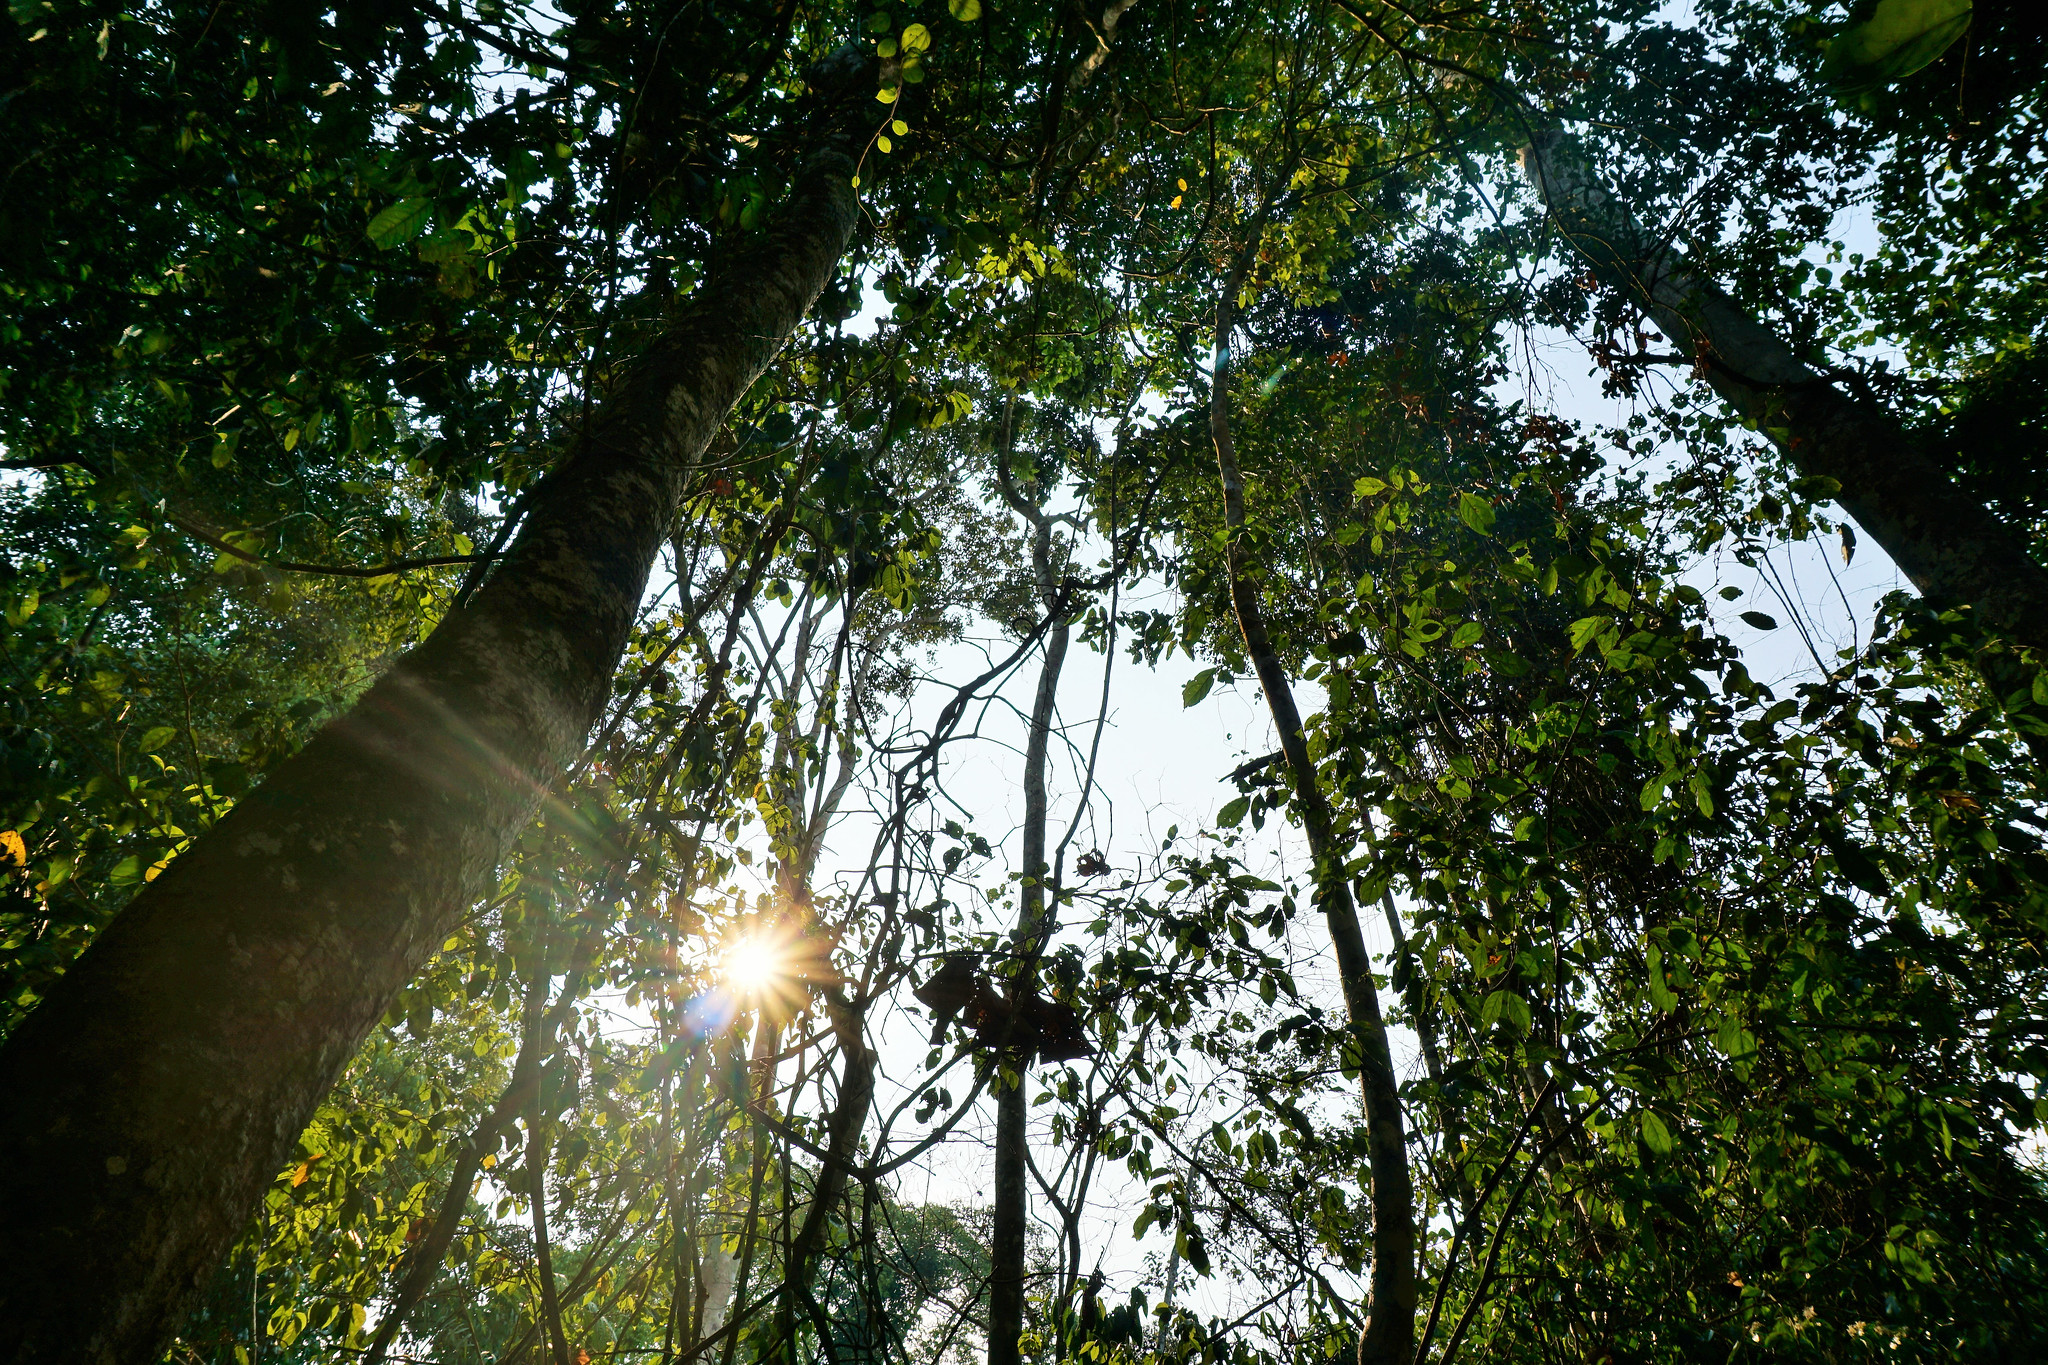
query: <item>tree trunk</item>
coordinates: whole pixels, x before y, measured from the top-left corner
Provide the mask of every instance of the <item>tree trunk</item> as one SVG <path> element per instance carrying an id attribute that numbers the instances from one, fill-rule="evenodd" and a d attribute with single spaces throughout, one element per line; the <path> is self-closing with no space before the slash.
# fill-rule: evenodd
<path id="1" fill-rule="evenodd" d="M 785 1276 L 789 1287 L 781 1305 L 774 1359 L 797 1361 L 796 1297 L 809 1303 L 820 1257 L 825 1247 L 831 1215 L 846 1195 L 860 1140 L 872 1102 L 875 1082 L 875 1054 L 865 1045 L 865 1016 L 839 985 L 831 985 L 822 992 L 826 1011 L 843 1059 L 840 1086 L 827 1125 L 827 1148 L 814 1184 L 810 1205 L 788 1250 Z"/>
<path id="2" fill-rule="evenodd" d="M 1603 185 L 1572 138 L 1552 132 L 1539 135 L 1521 153 L 1521 165 L 1561 231 L 1608 282 L 1626 291 L 1665 335 L 1684 350 L 1721 397 L 1772 439 L 1804 475 L 1831 478 L 1841 487 L 1835 499 L 1926 597 L 1941 606 L 1969 606 L 2012 640 L 2048 658 L 2048 573 L 2029 557 L 2019 536 L 1951 482 L 1946 472 L 1879 402 L 1849 394 L 1799 359 L 1783 341 L 1712 282 L 1689 271 L 1674 251 L 1649 239 L 1626 207 Z"/>
<path id="3" fill-rule="evenodd" d="M 1410 1365 L 1414 1352 L 1417 1297 L 1413 1195 L 1398 1087 L 1371 966 L 1349 884 L 1345 849 L 1338 844 L 1331 811 L 1319 786 L 1290 683 L 1263 624 L 1258 585 L 1247 573 L 1243 481 L 1235 456 L 1229 419 L 1230 343 L 1236 308 L 1266 216 L 1262 209 L 1223 288 L 1217 308 L 1210 423 L 1224 497 L 1230 596 L 1247 654 L 1259 678 L 1293 781 L 1296 803 L 1313 863 L 1318 902 L 1331 934 L 1353 1038 L 1357 1045 L 1371 1176 L 1372 1242 L 1369 1318 L 1358 1349 L 1360 1365 Z"/>
<path id="4" fill-rule="evenodd" d="M 1019 1004 L 1035 991 L 1036 961 L 1050 930 L 1045 886 L 1050 873 L 1046 849 L 1048 814 L 1046 771 L 1058 686 L 1072 629 L 1064 614 L 1052 558 L 1052 520 L 1041 505 L 1022 496 L 1012 481 L 1009 464 L 1014 445 L 1015 399 L 1006 406 L 997 470 L 999 490 L 1007 503 L 1032 526 L 1032 566 L 1041 605 L 1056 618 L 1048 629 L 1028 736 L 1023 782 L 1025 805 L 1022 835 L 1023 882 L 1015 943 L 1021 959 L 1010 985 L 1011 1000 Z M 1007 1054 L 1016 1071 L 1015 1084 L 1004 1086 L 998 1069 L 997 1120 L 994 1162 L 988 1365 L 1018 1365 L 1023 1327 L 1028 1213 L 1028 1105 L 1024 1089 L 1028 1055 Z M 1042 478 L 1033 480 L 1032 491 L 1039 500 L 1047 495 Z"/>
<path id="5" fill-rule="evenodd" d="M 538 1094 L 542 1058 L 551 1040 L 552 1028 L 545 1028 L 544 1007 L 549 976 L 538 971 L 529 985 L 521 1043 L 508 1084 L 456 1158 L 436 1219 L 406 1261 L 406 1273 L 364 1356 L 364 1365 L 382 1365 L 406 1318 L 431 1287 L 461 1221 L 484 1158 L 496 1152 L 503 1137 Z"/>
<path id="6" fill-rule="evenodd" d="M 767 1359 L 779 1362 L 799 1360 L 798 1301 L 815 1312 L 812 1287 L 826 1243 L 831 1215 L 844 1199 L 874 1095 L 876 1058 L 865 1042 L 866 998 L 847 994 L 848 981 L 822 982 L 817 989 L 843 1060 L 840 1086 L 826 1121 L 827 1143 L 804 1219 L 789 1244 L 785 1258 L 785 1290 L 778 1309 L 776 1338 Z M 811 883 L 824 841 L 853 777 L 854 754 L 851 739 L 841 730 L 839 769 L 829 785 L 819 787 L 805 820 L 807 767 L 790 742 L 788 730 L 779 738 L 775 770 L 785 775 L 777 784 L 778 797 L 798 837 L 779 873 L 784 899 L 808 931 L 818 924 Z M 853 629 L 854 601 L 846 599 L 840 639 L 833 650 L 808 738 L 815 741 L 832 733 L 831 709 L 840 695 L 839 676 L 845 649 Z M 788 675 L 785 702 L 791 730 L 801 703 L 814 621 L 806 621 Z M 848 729 L 858 698 L 846 696 Z"/>
<path id="7" fill-rule="evenodd" d="M 997 1125 L 994 1158 L 993 1200 L 987 1365 L 1020 1365 L 1020 1340 L 1023 1328 L 1028 1209 L 1026 1148 L 1028 1111 L 1025 1097 L 1023 1064 L 1017 1061 L 1015 1083 L 1006 1085 L 997 1094 Z M 1004 1085 L 998 1072 L 997 1085 Z"/>
<path id="8" fill-rule="evenodd" d="M 647 577 L 701 451 L 831 278 L 859 217 L 849 179 L 878 107 L 873 60 L 849 48 L 818 67 L 807 161 L 774 225 L 741 250 L 618 384 L 542 491 L 509 555 L 477 595 L 136 897 L 0 1050 L 0 1090 L 9 1104 L 0 1151 L 0 1360 L 134 1363 L 153 1359 L 227 1250 L 324 1095 L 395 997 L 490 883 L 502 853 L 577 753 L 604 704 Z"/>

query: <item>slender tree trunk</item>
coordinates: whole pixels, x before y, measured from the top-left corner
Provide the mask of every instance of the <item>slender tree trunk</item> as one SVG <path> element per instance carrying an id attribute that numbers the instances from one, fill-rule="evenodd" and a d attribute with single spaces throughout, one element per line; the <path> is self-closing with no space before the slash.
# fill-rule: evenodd
<path id="1" fill-rule="evenodd" d="M 1247 654 L 1259 678 L 1293 781 L 1296 803 L 1313 863 L 1318 901 L 1331 934 L 1353 1038 L 1357 1045 L 1368 1145 L 1373 1220 L 1369 1318 L 1358 1349 L 1360 1365 L 1410 1365 L 1414 1352 L 1417 1296 L 1413 1194 L 1398 1087 L 1367 949 L 1346 873 L 1346 851 L 1338 842 L 1330 808 L 1319 786 L 1288 677 L 1267 634 L 1246 547 L 1243 479 L 1235 457 L 1229 417 L 1230 349 L 1238 295 L 1243 288 L 1265 219 L 1262 209 L 1223 288 L 1217 308 L 1210 423 L 1224 497 L 1230 595 Z"/>
<path id="2" fill-rule="evenodd" d="M 1671 248 L 1649 239 L 1628 209 L 1604 185 L 1572 138 L 1553 132 L 1538 135 L 1521 153 L 1521 165 L 1561 231 L 1604 278 L 1625 291 L 1696 364 L 1719 395 L 1773 440 L 1804 475 L 1828 477 L 1841 486 L 1836 500 L 1927 598 L 1943 606 L 1969 605 L 2015 642 L 2048 659 L 2048 572 L 2029 557 L 2019 536 L 1951 482 L 1947 473 L 1879 402 L 1846 392 L 1797 357 L 1782 339 L 1710 281 L 1692 272 Z"/>
<path id="3" fill-rule="evenodd" d="M 1046 850 L 1048 811 L 1046 772 L 1059 681 L 1071 634 L 1070 622 L 1063 614 L 1052 555 L 1052 522 L 1041 505 L 1046 491 L 1042 477 L 1031 483 L 1038 504 L 1018 492 L 1008 469 L 1014 444 L 1015 399 L 1006 407 L 998 461 L 998 486 L 1007 503 L 1031 524 L 1034 575 L 1041 605 L 1056 617 L 1048 629 L 1028 735 L 1023 783 L 1025 807 L 1022 835 L 1023 880 L 1015 941 L 1021 959 L 1010 985 L 1010 998 L 1020 1008 L 1025 996 L 1035 994 L 1036 962 L 1050 928 L 1045 887 L 1051 871 Z M 997 1072 L 997 1125 L 994 1161 L 988 1365 L 1018 1365 L 1024 1316 L 1028 1205 L 1028 1105 L 1024 1087 L 1029 1058 L 1021 1054 L 1007 1055 L 1015 1070 L 1015 1084 L 1005 1084 Z"/>
<path id="4" fill-rule="evenodd" d="M 809 1299 L 832 1213 L 844 1199 L 875 1088 L 875 1056 L 865 1043 L 864 1015 L 837 985 L 823 991 L 826 1011 L 842 1056 L 842 1077 L 828 1125 L 827 1152 L 816 1177 L 809 1209 L 788 1249 L 786 1277 L 791 1292 L 784 1297 L 776 1347 L 781 1359 L 796 1360 L 795 1298 Z"/>
<path id="5" fill-rule="evenodd" d="M 750 1086 L 751 1105 L 756 1112 L 752 1124 L 752 1147 L 746 1218 L 741 1232 L 739 1261 L 732 1291 L 731 1312 L 738 1313 L 747 1305 L 747 1291 L 760 1240 L 761 1206 L 769 1180 L 772 1132 L 768 1121 L 775 1116 L 777 1060 L 781 1049 L 781 1023 L 771 1006 L 765 1001 L 759 1005 L 759 1019 L 756 1027 Z M 722 1365 L 734 1365 L 739 1337 L 737 1331 L 726 1338 L 721 1357 Z"/>
<path id="6" fill-rule="evenodd" d="M 528 990 L 521 1044 L 507 1086 L 456 1158 L 437 1218 L 411 1254 L 403 1280 L 364 1357 L 364 1365 L 381 1365 L 405 1320 L 431 1287 L 462 1218 L 484 1157 L 495 1152 L 503 1136 L 538 1093 L 541 1062 L 547 1044 L 543 1037 L 547 974 L 537 973 Z"/>
<path id="7" fill-rule="evenodd" d="M 833 1211 L 844 1199 L 874 1093 L 876 1058 L 865 1042 L 864 1004 L 849 997 L 842 982 L 821 983 L 819 992 L 842 1059 L 841 1081 L 826 1123 L 826 1153 L 814 1182 L 811 1203 L 785 1254 L 785 1291 L 780 1302 L 773 1359 L 798 1360 L 797 1305 L 814 1305 L 811 1291 Z M 840 762 L 834 780 L 819 790 L 805 819 L 807 759 L 788 743 L 788 731 L 778 743 L 779 798 L 797 835 L 782 874 L 786 898 L 807 929 L 817 922 L 811 883 L 825 838 L 853 775 L 851 696 L 844 728 L 840 730 Z M 843 625 L 817 696 L 817 708 L 808 737 L 813 743 L 830 736 L 832 710 L 838 705 L 841 664 L 853 628 L 854 601 L 843 600 Z M 814 622 L 807 622 L 789 671 L 785 712 L 792 730 L 801 701 Z"/>
<path id="8" fill-rule="evenodd" d="M 818 94 L 805 164 L 774 224 L 740 251 L 610 393 L 542 495 L 502 565 L 471 601 L 140 893 L 0 1049 L 0 1228 L 0 1360 L 132 1363 L 153 1360 L 227 1250 L 324 1095 L 395 996 L 490 883 L 504 849 L 580 749 L 605 700 L 649 571 L 701 451 L 828 282 L 858 221 L 850 176 L 876 111 L 874 61 L 849 48 L 813 71 Z"/>
<path id="9" fill-rule="evenodd" d="M 993 1216 L 989 1302 L 988 1365 L 1018 1365 L 1021 1359 L 1020 1339 L 1023 1332 L 1028 1211 L 1026 1147 L 1028 1120 L 1023 1063 L 1018 1062 L 1014 1083 L 1004 1083 L 998 1075 L 997 1120 L 993 1181 Z"/>
<path id="10" fill-rule="evenodd" d="M 535 1239 L 536 1267 L 539 1289 L 539 1313 L 555 1365 L 569 1365 L 568 1349 L 562 1322 L 559 1294 L 553 1271 L 551 1243 L 546 1217 L 546 1195 L 545 1178 L 549 1151 L 546 1131 L 548 1122 L 541 1110 L 541 1097 L 537 1089 L 529 1106 L 527 1173 L 530 1184 L 531 1223 Z"/>

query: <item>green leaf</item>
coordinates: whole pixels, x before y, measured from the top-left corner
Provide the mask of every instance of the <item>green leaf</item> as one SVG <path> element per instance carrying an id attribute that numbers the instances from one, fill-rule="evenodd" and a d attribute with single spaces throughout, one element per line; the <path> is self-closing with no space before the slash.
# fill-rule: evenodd
<path id="1" fill-rule="evenodd" d="M 949 0 L 949 11 L 954 18 L 963 22 L 970 22 L 981 17 L 981 0 Z"/>
<path id="2" fill-rule="evenodd" d="M 1648 991 L 1653 1004 L 1661 1011 L 1668 1013 L 1675 1011 L 1679 1003 L 1675 994 L 1670 988 L 1663 969 L 1663 953 L 1658 944 L 1652 943 L 1647 946 L 1646 955 L 1648 967 Z"/>
<path id="3" fill-rule="evenodd" d="M 1841 93 L 1854 94 L 1873 90 L 1902 79 L 1936 61 L 1969 27 L 1972 17 L 1972 0 L 1879 0 L 1873 5 L 1866 2 L 1852 11 L 1852 22 L 1829 42 L 1823 68 L 1824 77 Z"/>
<path id="4" fill-rule="evenodd" d="M 1354 496 L 1360 499 L 1375 496 L 1386 490 L 1389 486 L 1385 481 L 1375 477 L 1368 476 L 1357 479 L 1354 486 Z"/>
<path id="5" fill-rule="evenodd" d="M 142 735 L 139 744 L 139 751 L 143 753 L 152 753 L 162 748 L 176 736 L 177 731 L 174 726 L 164 725 L 151 728 Z"/>
<path id="6" fill-rule="evenodd" d="M 1184 707 L 1193 707 L 1204 699 L 1212 689 L 1215 680 L 1216 670 L 1212 668 L 1204 670 L 1193 677 L 1184 685 L 1182 694 Z"/>
<path id="7" fill-rule="evenodd" d="M 1590 641 L 1610 623 L 1610 618 L 1605 616 L 1590 616 L 1573 622 L 1568 630 L 1568 638 L 1575 653 L 1582 651 Z"/>
<path id="8" fill-rule="evenodd" d="M 1669 1155 L 1674 1147 L 1672 1135 L 1662 1119 L 1653 1111 L 1645 1109 L 1640 1113 L 1640 1126 L 1644 1142 L 1651 1150 L 1659 1155 Z"/>
<path id="9" fill-rule="evenodd" d="M 1846 881 L 1875 896 L 1883 896 L 1889 893 L 1891 887 L 1880 866 L 1868 851 L 1846 840 L 1834 840 L 1830 845 L 1838 871 Z"/>
<path id="10" fill-rule="evenodd" d="M 1490 501 L 1471 492 L 1461 493 L 1459 504 L 1459 516 L 1466 526 L 1481 535 L 1491 535 L 1495 522 L 1495 512 Z"/>
<path id="11" fill-rule="evenodd" d="M 1228 803 L 1217 812 L 1217 826 L 1224 828 L 1234 828 L 1242 822 L 1248 810 L 1250 799 L 1249 795 L 1241 795 Z"/>
<path id="12" fill-rule="evenodd" d="M 1740 614 L 1740 619 L 1752 627 L 1760 631 L 1767 631 L 1776 629 L 1778 625 L 1775 619 L 1766 613 L 1755 611 L 1745 611 Z"/>
<path id="13" fill-rule="evenodd" d="M 1519 1033 L 1528 1033 L 1531 1021 L 1531 1011 L 1528 1002 L 1516 992 L 1500 990 L 1490 994 L 1482 1005 L 1481 1020 L 1482 1029 L 1490 1027 L 1498 1020 L 1505 1020 Z"/>
<path id="14" fill-rule="evenodd" d="M 398 200 L 378 213 L 369 223 L 367 233 L 373 243 L 382 249 L 388 249 L 415 238 L 425 230 L 431 220 L 432 202 L 422 196 Z"/>
<path id="15" fill-rule="evenodd" d="M 1476 621 L 1466 621 L 1458 627 L 1451 642 L 1453 648 L 1464 648 L 1475 644 L 1482 638 L 1483 629 Z"/>

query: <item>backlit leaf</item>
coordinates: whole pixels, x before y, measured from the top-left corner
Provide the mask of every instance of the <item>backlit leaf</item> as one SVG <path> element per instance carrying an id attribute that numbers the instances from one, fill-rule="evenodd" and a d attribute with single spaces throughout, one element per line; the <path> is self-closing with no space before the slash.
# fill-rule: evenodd
<path id="1" fill-rule="evenodd" d="M 367 234 L 378 247 L 388 249 L 413 239 L 423 232 L 431 220 L 432 202 L 425 198 L 415 197 L 400 200 L 388 206 L 374 217 L 368 225 Z"/>

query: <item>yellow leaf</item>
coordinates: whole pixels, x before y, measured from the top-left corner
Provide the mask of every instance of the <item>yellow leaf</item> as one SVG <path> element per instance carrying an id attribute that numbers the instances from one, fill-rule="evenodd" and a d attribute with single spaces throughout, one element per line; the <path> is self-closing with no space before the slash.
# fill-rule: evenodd
<path id="1" fill-rule="evenodd" d="M 901 47 L 905 54 L 920 52 L 929 48 L 931 41 L 928 29 L 923 24 L 913 23 L 902 32 Z"/>
<path id="2" fill-rule="evenodd" d="M 17 830 L 0 831 L 0 851 L 4 851 L 12 856 L 17 866 L 26 867 L 28 859 L 25 842 Z"/>

